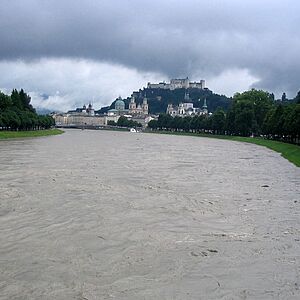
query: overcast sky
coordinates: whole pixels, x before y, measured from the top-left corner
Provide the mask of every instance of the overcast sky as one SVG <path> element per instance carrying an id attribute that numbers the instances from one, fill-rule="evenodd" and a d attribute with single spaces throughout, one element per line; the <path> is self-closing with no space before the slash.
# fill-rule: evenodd
<path id="1" fill-rule="evenodd" d="M 205 79 L 209 88 L 216 92 L 232 96 L 234 92 L 246 90 L 253 87 L 267 90 L 281 96 L 282 92 L 286 92 L 288 97 L 293 98 L 300 89 L 300 0 L 212 0 L 208 1 L 196 0 L 59 0 L 1 0 L 0 17 L 0 89 L 8 93 L 13 88 L 24 88 L 32 97 L 32 101 L 35 106 L 58 110 L 66 110 L 92 101 L 96 109 L 109 104 L 119 95 L 125 98 L 134 91 L 146 85 L 148 81 L 155 82 L 188 76 L 193 80 Z"/>

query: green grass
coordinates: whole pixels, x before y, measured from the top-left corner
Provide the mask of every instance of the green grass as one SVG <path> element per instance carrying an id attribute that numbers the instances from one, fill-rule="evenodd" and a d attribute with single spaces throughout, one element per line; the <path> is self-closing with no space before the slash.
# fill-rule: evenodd
<path id="1" fill-rule="evenodd" d="M 56 129 L 50 129 L 48 130 L 44 130 L 26 131 L 0 131 L 0 140 L 3 139 L 20 138 L 35 137 L 46 136 L 62 134 L 63 132 L 62 130 Z"/>
<path id="2" fill-rule="evenodd" d="M 236 136 L 232 136 L 205 134 L 186 133 L 182 132 L 173 132 L 161 131 L 159 132 L 155 132 L 153 133 L 172 134 L 178 135 L 195 136 L 200 137 L 215 138 L 235 141 L 242 142 L 250 143 L 266 147 L 281 154 L 285 158 L 298 167 L 300 167 L 300 146 L 295 145 L 287 143 L 259 138 L 244 137 Z"/>

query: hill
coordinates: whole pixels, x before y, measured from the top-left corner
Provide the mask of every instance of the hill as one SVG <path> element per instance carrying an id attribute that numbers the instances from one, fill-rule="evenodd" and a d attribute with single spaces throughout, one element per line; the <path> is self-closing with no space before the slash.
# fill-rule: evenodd
<path id="1" fill-rule="evenodd" d="M 148 101 L 149 107 L 149 113 L 154 114 L 165 113 L 168 105 L 169 104 L 177 105 L 181 102 L 192 102 L 196 108 L 198 107 L 202 107 L 204 103 L 204 99 L 206 98 L 209 112 L 213 112 L 219 107 L 226 111 L 228 110 L 231 104 L 232 100 L 224 95 L 219 95 L 214 93 L 210 90 L 206 88 L 202 89 L 192 88 L 187 89 L 183 88 L 173 90 L 167 89 L 145 88 L 138 91 L 132 93 L 137 104 L 142 103 L 144 97 L 146 97 Z M 109 109 L 114 108 L 115 100 L 110 106 L 101 108 L 98 112 L 103 113 L 107 112 Z M 125 99 L 123 99 L 127 108 L 128 108 L 130 100 L 130 96 Z M 187 92 L 190 100 L 184 100 Z"/>

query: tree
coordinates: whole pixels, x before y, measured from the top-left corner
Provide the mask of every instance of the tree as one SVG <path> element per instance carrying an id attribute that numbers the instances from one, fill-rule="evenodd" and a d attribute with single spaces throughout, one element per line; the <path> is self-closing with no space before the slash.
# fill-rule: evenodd
<path id="1" fill-rule="evenodd" d="M 296 100 L 294 101 L 298 104 L 300 104 L 300 91 L 298 91 L 297 95 L 294 100 Z"/>
<path id="2" fill-rule="evenodd" d="M 4 125 L 4 121 L 1 113 L 0 114 L 0 130 L 4 127 L 5 123 Z"/>
<path id="3" fill-rule="evenodd" d="M 20 111 L 18 114 L 19 117 L 21 121 L 20 129 L 23 130 L 27 130 L 31 129 L 33 124 L 31 115 L 26 111 Z"/>
<path id="4" fill-rule="evenodd" d="M 252 106 L 248 103 L 240 103 L 242 104 L 238 104 L 238 108 L 235 117 L 235 124 L 234 122 L 235 130 L 235 134 L 244 136 L 248 136 L 252 134 L 253 132 L 254 116 L 254 112 Z"/>
<path id="5" fill-rule="evenodd" d="M 13 111 L 12 110 L 8 110 L 4 113 L 6 114 L 7 126 L 14 130 L 20 129 L 19 128 L 21 124 L 21 121 L 17 114 Z"/>
<path id="6" fill-rule="evenodd" d="M 126 128 L 133 127 L 142 127 L 142 124 L 141 124 L 137 122 L 132 120 L 128 120 L 125 116 L 120 116 L 119 120 L 118 118 L 117 126 L 124 127 L 128 127 Z"/>
<path id="7" fill-rule="evenodd" d="M 189 116 L 185 116 L 187 117 L 182 118 L 182 129 L 185 131 L 189 131 L 191 128 L 191 122 L 192 118 Z"/>
<path id="8" fill-rule="evenodd" d="M 266 115 L 268 111 L 274 103 L 271 95 L 267 92 L 259 90 L 252 89 L 243 93 L 238 93 L 234 95 L 233 100 L 233 104 L 228 114 L 229 121 L 227 119 L 226 125 L 227 129 L 232 133 L 239 135 L 250 135 L 251 133 L 258 134 L 262 132 L 263 123 Z"/>
<path id="9" fill-rule="evenodd" d="M 31 99 L 31 97 L 25 93 L 23 89 L 21 89 L 19 93 L 19 96 L 21 104 L 23 109 L 33 112 L 35 112 L 35 110 L 30 103 Z"/>
<path id="10" fill-rule="evenodd" d="M 212 116 L 212 121 L 211 119 L 212 125 L 212 131 L 213 129 L 215 133 L 219 134 L 223 134 L 225 129 L 225 125 L 226 119 L 225 112 L 220 108 L 218 108 Z"/>
<path id="11" fill-rule="evenodd" d="M 183 124 L 182 119 L 184 118 L 177 116 L 175 116 L 172 121 L 172 128 L 176 130 L 177 131 L 181 130 L 182 128 L 183 130 Z"/>
<path id="12" fill-rule="evenodd" d="M 282 137 L 283 135 L 284 115 L 284 106 L 280 104 L 280 105 L 272 107 L 268 112 L 266 115 L 263 125 L 263 132 L 266 134 L 272 135 L 278 137 Z"/>
<path id="13" fill-rule="evenodd" d="M 112 126 L 117 126 L 117 123 L 115 121 L 111 120 L 110 119 L 107 123 L 107 125 Z"/>
<path id="14" fill-rule="evenodd" d="M 168 129 L 172 128 L 172 124 L 173 118 L 168 114 L 160 114 L 158 120 L 158 127 L 162 129 Z"/>
<path id="15" fill-rule="evenodd" d="M 150 122 L 149 120 L 148 127 L 152 129 L 157 129 L 158 127 L 158 121 L 156 120 L 151 120 Z"/>
<path id="16" fill-rule="evenodd" d="M 11 96 L 6 95 L 0 92 L 0 114 L 1 122 L 0 129 L 21 130 L 40 129 L 44 129 L 49 128 L 54 125 L 54 119 L 49 116 L 38 116 L 35 110 L 30 103 L 31 97 L 25 93 L 23 89 L 19 92 L 15 89 L 12 92 Z"/>
<path id="17" fill-rule="evenodd" d="M 6 95 L 0 91 L 0 112 L 3 111 L 4 111 L 9 108 L 12 107 L 12 103 L 11 98 L 7 95 Z"/>
<path id="18" fill-rule="evenodd" d="M 17 90 L 15 89 L 14 88 L 11 94 L 11 97 L 12 103 L 15 108 L 23 110 L 22 109 L 24 108 L 19 94 Z"/>
<path id="19" fill-rule="evenodd" d="M 287 107 L 285 111 L 284 124 L 284 129 L 286 133 L 286 134 L 290 136 L 290 141 L 294 143 L 297 139 L 299 144 L 300 130 L 300 104 L 292 104 Z"/>

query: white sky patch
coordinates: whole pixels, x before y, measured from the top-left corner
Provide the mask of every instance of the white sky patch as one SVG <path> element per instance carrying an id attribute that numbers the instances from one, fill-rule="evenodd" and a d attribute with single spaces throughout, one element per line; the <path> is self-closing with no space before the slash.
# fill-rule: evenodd
<path id="1" fill-rule="evenodd" d="M 26 62 L 22 61 L 4 61 L 0 62 L 0 69 L 5 76 L 0 76 L 0 89 L 5 92 L 10 91 L 14 88 L 20 89 L 23 88 L 32 98 L 33 107 L 44 108 L 57 111 L 67 111 L 91 102 L 95 109 L 99 109 L 103 106 L 109 105 L 116 98 L 120 95 L 124 98 L 131 95 L 131 93 L 147 85 L 148 81 L 153 82 L 157 82 L 161 80 L 166 80 L 166 77 L 160 74 L 148 72 L 139 72 L 135 69 L 131 69 L 121 65 L 111 64 L 81 59 L 43 59 Z"/>
<path id="2" fill-rule="evenodd" d="M 233 96 L 237 92 L 242 92 L 248 90 L 256 82 L 260 79 L 251 75 L 247 69 L 232 69 L 222 72 L 219 76 L 210 78 L 207 79 L 207 87 L 216 93 L 220 94 L 224 94 L 229 97 Z"/>
<path id="3" fill-rule="evenodd" d="M 103 106 L 111 105 L 109 104 L 120 95 L 124 98 L 130 96 L 133 91 L 136 91 L 146 86 L 149 81 L 154 83 L 171 80 L 164 75 L 158 73 L 137 71 L 136 69 L 127 67 L 120 65 L 83 59 L 55 58 L 48 59 L 44 59 L 28 61 L 0 61 L 0 69 L 5 76 L 0 76 L 0 89 L 6 93 L 10 93 L 13 88 L 19 89 L 23 88 L 32 98 L 32 104 L 35 108 L 42 109 L 47 109 L 53 111 L 65 111 L 86 105 L 92 103 L 95 109 L 99 109 Z M 192 78 L 195 80 L 206 79 L 207 87 L 216 93 L 223 94 L 230 96 L 237 92 L 242 92 L 249 89 L 258 79 L 251 75 L 247 69 L 233 69 L 223 72 L 219 76 L 208 78 L 203 77 Z"/>

